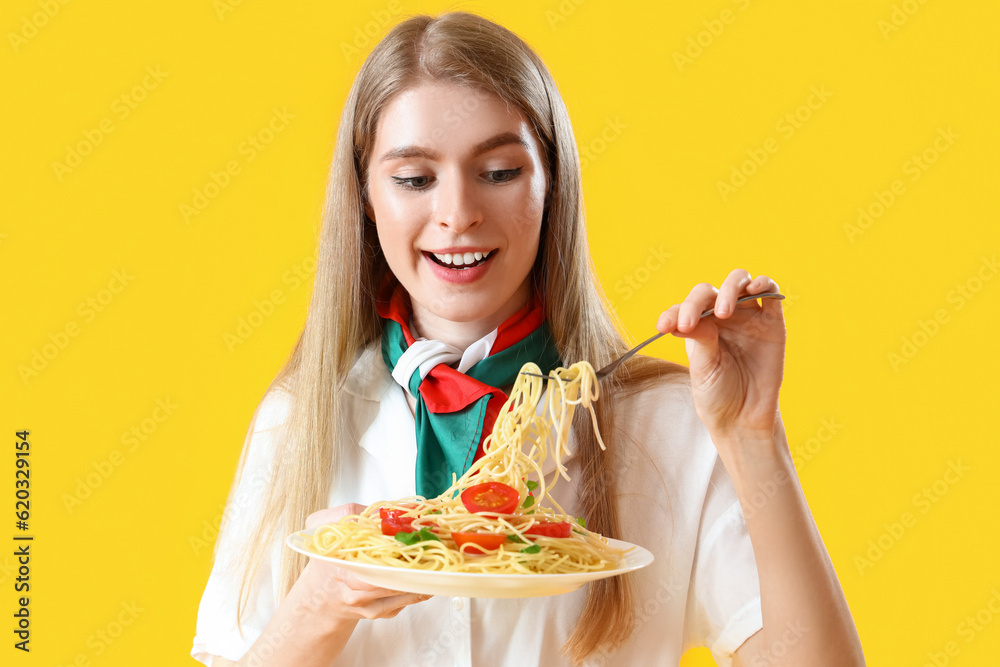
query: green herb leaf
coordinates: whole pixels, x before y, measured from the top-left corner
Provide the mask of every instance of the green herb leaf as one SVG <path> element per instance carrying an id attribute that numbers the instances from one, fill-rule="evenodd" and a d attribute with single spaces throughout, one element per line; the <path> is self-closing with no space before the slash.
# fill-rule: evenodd
<path id="1" fill-rule="evenodd" d="M 412 532 L 404 532 L 403 531 L 395 533 L 395 539 L 403 544 L 408 546 L 414 544 L 419 541 L 419 537 L 418 533 Z"/>
<path id="2" fill-rule="evenodd" d="M 532 480 L 527 480 L 526 485 L 529 491 L 533 491 L 539 487 L 538 483 Z"/>
<path id="3" fill-rule="evenodd" d="M 510 534 L 507 536 L 507 540 L 512 542 L 519 543 L 527 544 L 528 542 L 515 534 Z"/>
<path id="4" fill-rule="evenodd" d="M 585 520 L 582 516 L 576 518 L 576 520 L 578 524 L 582 527 L 586 527 Z"/>
<path id="5" fill-rule="evenodd" d="M 403 544 L 408 546 L 426 541 L 441 541 L 439 537 L 425 527 L 416 532 L 408 532 L 402 531 L 395 534 L 395 539 Z"/>
<path id="6" fill-rule="evenodd" d="M 421 541 L 436 541 L 441 542 L 440 538 L 426 527 L 424 527 L 419 530 L 418 535 Z"/>
<path id="7" fill-rule="evenodd" d="M 534 496 L 528 495 L 525 499 L 522 505 L 522 508 L 527 508 L 532 506 L 535 502 Z"/>
<path id="8" fill-rule="evenodd" d="M 521 553 L 533 554 L 541 552 L 541 546 L 536 544 L 521 550 Z"/>

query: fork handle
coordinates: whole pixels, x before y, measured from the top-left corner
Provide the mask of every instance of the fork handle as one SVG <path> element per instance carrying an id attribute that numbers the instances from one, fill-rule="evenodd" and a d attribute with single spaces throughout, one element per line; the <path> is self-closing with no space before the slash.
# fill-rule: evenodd
<path id="1" fill-rule="evenodd" d="M 599 381 L 611 373 L 621 364 L 647 345 L 662 337 L 665 333 L 657 333 L 636 346 L 617 359 L 606 366 L 596 373 L 596 377 Z"/>
<path id="2" fill-rule="evenodd" d="M 754 295 L 750 295 L 739 298 L 736 302 L 737 304 L 745 301 L 763 298 L 775 298 L 782 300 L 786 297 L 779 293 L 774 293 L 768 292 Z M 708 315 L 714 313 L 714 307 L 701 312 L 700 318 L 703 318 Z"/>

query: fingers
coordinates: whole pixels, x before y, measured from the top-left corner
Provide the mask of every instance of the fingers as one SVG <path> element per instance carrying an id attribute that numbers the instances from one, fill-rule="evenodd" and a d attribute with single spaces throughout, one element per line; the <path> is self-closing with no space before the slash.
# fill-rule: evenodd
<path id="1" fill-rule="evenodd" d="M 727 277 L 720 288 L 718 296 L 714 305 L 714 315 L 720 318 L 724 318 L 728 316 L 732 313 L 738 298 L 743 295 L 744 289 L 754 281 L 749 272 L 744 269 L 734 269 Z"/>
<path id="2" fill-rule="evenodd" d="M 767 276 L 763 275 L 759 275 L 748 287 L 748 294 L 758 294 L 768 292 L 780 293 L 780 288 L 774 280 Z M 763 311 L 768 314 L 772 315 L 776 315 L 780 314 L 782 310 L 781 301 L 778 299 L 763 299 L 761 302 Z"/>
<path id="3" fill-rule="evenodd" d="M 702 313 L 707 309 L 714 308 L 713 315 L 720 319 L 726 319 L 739 309 L 780 309 L 780 305 L 763 300 L 763 306 L 759 306 L 755 300 L 750 300 L 737 304 L 739 298 L 749 295 L 780 291 L 777 283 L 767 276 L 762 275 L 752 278 L 749 272 L 744 269 L 735 269 L 729 273 L 719 289 L 708 283 L 700 283 L 694 286 L 681 304 L 674 304 L 660 315 L 655 328 L 662 333 L 673 333 L 680 336 L 696 333 Z"/>
<path id="4" fill-rule="evenodd" d="M 407 593 L 391 597 L 381 598 L 379 602 L 374 605 L 374 610 L 377 614 L 376 618 L 384 618 L 393 617 L 401 611 L 404 607 L 430 599 L 430 595 Z"/>
<path id="5" fill-rule="evenodd" d="M 660 315 L 656 325 L 657 332 L 666 333 L 671 333 L 676 329 L 678 312 L 679 314 L 680 304 L 674 304 Z"/>
<path id="6" fill-rule="evenodd" d="M 319 510 L 309 515 L 306 520 L 306 528 L 307 530 L 317 526 L 335 523 L 347 516 L 361 513 L 366 507 L 356 503 L 350 503 L 332 508 Z"/>
<path id="7" fill-rule="evenodd" d="M 677 328 L 683 332 L 689 332 L 696 328 L 701 318 L 701 313 L 705 310 L 714 306 L 719 290 L 709 283 L 699 283 L 693 287 L 686 299 L 682 302 L 679 310 Z"/>
<path id="8" fill-rule="evenodd" d="M 671 333 L 675 331 L 690 331 L 697 326 L 701 313 L 707 308 L 714 304 L 718 290 L 712 285 L 708 283 L 700 283 L 693 288 L 686 299 L 680 305 L 676 304 L 662 313 L 657 323 L 657 330 L 663 333 Z"/>
<path id="9" fill-rule="evenodd" d="M 333 575 L 344 586 L 346 590 L 365 595 L 365 599 L 373 599 L 404 595 L 408 594 L 401 591 L 380 587 L 363 581 L 350 572 L 332 565 Z"/>
<path id="10" fill-rule="evenodd" d="M 752 282 L 747 291 L 750 294 L 757 294 L 767 292 L 780 292 L 780 289 L 777 283 L 769 277 L 764 275 L 758 275 Z"/>
<path id="11" fill-rule="evenodd" d="M 407 606 L 421 602 L 432 597 L 428 595 L 412 594 L 408 594 L 410 593 L 386 598 L 381 598 L 368 604 L 354 608 L 351 610 L 359 616 L 371 620 L 383 618 L 394 618 L 401 610 Z"/>
<path id="12" fill-rule="evenodd" d="M 357 592 L 371 594 L 367 597 L 374 598 L 386 597 L 404 594 L 400 591 L 379 587 L 360 580 L 348 572 L 342 570 L 337 577 L 349 590 Z"/>
<path id="13" fill-rule="evenodd" d="M 391 618 L 397 615 L 402 608 L 409 605 L 418 603 L 429 599 L 431 595 L 404 592 L 375 586 L 362 581 L 347 572 L 342 572 L 338 577 L 342 587 L 340 596 L 346 612 L 361 618 L 370 619 Z"/>
<path id="14" fill-rule="evenodd" d="M 756 301 L 748 301 L 740 305 L 747 305 L 759 310 L 768 318 L 774 318 L 783 319 L 781 299 L 762 299 L 759 308 Z M 780 293 L 780 288 L 774 280 L 765 275 L 758 275 L 747 287 L 747 294 L 776 293 Z"/>
<path id="15" fill-rule="evenodd" d="M 768 292 L 779 292 L 780 290 L 776 282 L 764 275 L 760 275 L 752 279 L 749 272 L 744 269 L 736 269 L 729 274 L 720 288 L 713 315 L 721 319 L 729 317 L 737 308 L 744 309 L 760 309 L 755 300 L 749 300 L 736 304 L 738 299 L 746 296 Z M 765 299 L 762 303 L 764 308 L 769 307 Z"/>
<path id="16" fill-rule="evenodd" d="M 370 620 L 382 618 L 393 618 L 406 606 L 419 603 L 428 599 L 433 596 L 423 594 L 409 593 L 402 593 L 385 589 L 377 588 L 372 591 L 361 591 L 349 590 L 345 591 L 342 598 L 345 606 L 345 611 L 353 615 Z"/>
<path id="17" fill-rule="evenodd" d="M 325 616 L 351 620 L 389 618 L 396 616 L 403 607 L 430 599 L 431 595 L 404 592 L 380 587 L 361 581 L 350 572 L 331 563 L 311 558 L 295 587 L 300 607 Z"/>

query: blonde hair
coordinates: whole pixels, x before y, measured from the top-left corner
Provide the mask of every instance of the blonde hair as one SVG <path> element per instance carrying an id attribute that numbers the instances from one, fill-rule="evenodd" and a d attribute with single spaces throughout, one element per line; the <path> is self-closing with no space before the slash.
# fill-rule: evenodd
<path id="1" fill-rule="evenodd" d="M 437 17 L 416 15 L 396 25 L 367 57 L 351 87 L 340 121 L 323 214 L 314 286 L 305 325 L 289 357 L 264 394 L 284 388 L 293 398 L 282 437 L 275 438 L 270 481 L 261 499 L 262 507 L 250 535 L 241 536 L 239 618 L 243 616 L 257 570 L 275 538 L 302 529 L 309 514 L 327 506 L 330 483 L 337 476 L 341 397 L 346 377 L 363 348 L 380 337 L 381 325 L 375 309 L 375 295 L 387 268 L 372 221 L 365 216 L 366 174 L 380 113 L 393 96 L 424 81 L 445 81 L 488 92 L 516 107 L 530 120 L 542 148 L 550 183 L 539 251 L 531 273 L 534 285 L 545 297 L 549 325 L 563 362 L 587 360 L 598 369 L 628 349 L 594 273 L 586 237 L 579 158 L 567 109 L 546 66 L 528 45 L 510 31 L 482 17 L 467 12 L 450 12 Z M 638 355 L 602 387 L 602 398 L 596 405 L 598 425 L 609 450 L 601 451 L 588 418 L 573 424 L 581 470 L 578 486 L 579 509 L 589 528 L 610 537 L 621 537 L 615 465 L 631 438 L 615 429 L 614 401 L 663 380 L 687 377 L 683 366 Z M 606 654 L 628 641 L 636 619 L 631 576 L 618 576 L 591 584 L 575 631 L 563 648 L 575 663 L 598 651 Z M 307 557 L 283 548 L 276 600 L 282 600 L 305 567 Z M 256 417 L 254 413 L 227 504 L 231 504 L 248 457 Z"/>

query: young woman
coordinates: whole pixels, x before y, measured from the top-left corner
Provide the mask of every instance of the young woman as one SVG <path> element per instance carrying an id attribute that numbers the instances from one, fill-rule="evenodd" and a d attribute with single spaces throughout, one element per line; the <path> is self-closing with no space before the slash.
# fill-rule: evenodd
<path id="1" fill-rule="evenodd" d="M 593 275 L 585 231 L 579 160 L 566 108 L 546 67 L 532 50 L 508 30 L 470 13 L 454 12 L 435 18 L 417 15 L 396 26 L 366 59 L 345 104 L 332 167 L 312 299 L 303 333 L 254 416 L 229 498 L 211 575 L 199 611 L 192 656 L 210 665 L 465 665 L 674 664 L 692 646 L 709 646 L 719 665 L 859 665 L 865 663 L 847 603 L 795 476 L 778 408 L 785 335 L 780 301 L 734 303 L 739 296 L 779 290 L 770 278 L 734 269 L 718 287 L 703 282 L 659 317 L 657 330 L 686 338 L 689 368 L 639 355 L 603 384 L 595 410 L 607 451 L 600 450 L 589 419 L 575 420 L 568 471 L 573 481 L 558 486 L 554 498 L 598 533 L 643 545 L 655 554 L 654 564 L 631 575 L 608 578 L 567 595 L 521 599 L 478 599 L 415 595 L 368 586 L 328 562 L 308 559 L 283 545 L 288 533 L 336 520 L 376 501 L 440 493 L 453 472 L 462 475 L 524 361 L 534 360 L 545 370 L 585 359 L 598 369 L 627 350 Z M 698 314 L 713 306 L 716 314 L 699 321 Z"/>

